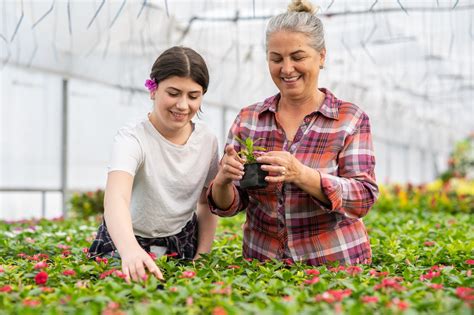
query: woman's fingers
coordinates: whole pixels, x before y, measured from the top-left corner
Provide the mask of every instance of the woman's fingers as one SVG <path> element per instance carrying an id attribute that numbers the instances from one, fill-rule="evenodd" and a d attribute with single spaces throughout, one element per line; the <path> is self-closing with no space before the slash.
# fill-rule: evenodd
<path id="1" fill-rule="evenodd" d="M 131 281 L 130 280 L 131 276 L 129 270 L 130 269 L 126 266 L 122 266 L 122 271 L 125 276 L 125 281 L 130 284 Z"/>
<path id="2" fill-rule="evenodd" d="M 147 268 L 154 276 L 160 280 L 164 281 L 164 278 L 160 270 L 152 259 L 148 259 L 144 261 Z"/>

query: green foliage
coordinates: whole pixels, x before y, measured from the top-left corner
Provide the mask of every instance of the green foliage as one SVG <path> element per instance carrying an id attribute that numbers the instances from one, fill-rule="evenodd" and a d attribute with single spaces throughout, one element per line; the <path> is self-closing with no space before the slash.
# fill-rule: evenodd
<path id="1" fill-rule="evenodd" d="M 241 150 L 238 153 L 241 157 L 245 159 L 245 163 L 247 164 L 256 163 L 256 154 L 255 156 L 256 151 L 266 151 L 266 148 L 259 146 L 255 146 L 254 144 L 258 141 L 263 139 L 264 138 L 259 138 L 254 141 L 250 138 L 246 138 L 245 140 L 240 139 L 239 137 L 235 136 L 235 138 L 242 146 Z"/>
<path id="2" fill-rule="evenodd" d="M 460 211 L 445 212 L 441 209 L 403 206 L 396 200 L 385 199 L 384 204 L 377 204 L 364 219 L 370 237 L 373 253 L 373 263 L 355 268 L 328 266 L 313 267 L 298 263 L 290 266 L 280 261 L 262 262 L 244 259 L 241 254 L 243 214 L 220 220 L 212 252 L 193 262 L 184 262 L 163 256 L 155 260 L 167 280 L 163 285 L 151 276 L 143 283 L 128 284 L 112 270 L 121 268 L 120 261 L 112 258 L 105 263 L 87 259 L 83 249 L 89 246 L 97 229 L 97 222 L 91 219 L 25 221 L 14 223 L 0 223 L 0 314 L 119 314 L 123 312 L 130 314 L 361 314 L 471 314 L 474 282 L 472 271 L 474 260 L 474 215 Z M 37 285 L 34 279 L 42 269 L 49 275 L 46 285 Z M 39 261 L 47 262 L 47 266 L 41 269 L 34 269 Z M 183 277 L 183 271 L 195 271 L 195 276 Z M 314 276 L 314 269 L 319 272 L 317 281 L 309 282 Z M 64 275 L 64 270 L 74 270 L 74 275 Z M 341 296 L 339 301 L 334 301 L 334 294 Z M 373 303 L 367 302 L 367 297 L 374 299 Z"/>
<path id="3" fill-rule="evenodd" d="M 70 212 L 73 217 L 86 218 L 104 213 L 104 191 L 99 189 L 93 192 L 74 193 L 68 202 L 70 207 Z"/>
<path id="4" fill-rule="evenodd" d="M 465 178 L 470 175 L 473 180 L 474 178 L 474 135 L 471 136 L 457 143 L 452 153 L 448 162 L 448 170 L 439 177 L 444 181 L 448 181 L 452 178 Z"/>

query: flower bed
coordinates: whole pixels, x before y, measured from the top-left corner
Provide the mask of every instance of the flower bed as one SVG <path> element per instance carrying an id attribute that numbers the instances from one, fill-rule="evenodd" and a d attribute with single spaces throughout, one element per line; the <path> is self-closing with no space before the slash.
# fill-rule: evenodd
<path id="1" fill-rule="evenodd" d="M 241 227 L 244 215 L 220 220 L 219 230 L 212 253 L 195 262 L 183 263 L 169 256 L 156 259 L 167 281 L 162 284 L 151 276 L 143 283 L 126 284 L 120 271 L 120 261 L 115 259 L 87 260 L 85 254 L 98 224 L 96 220 L 78 220 L 0 223 L 0 313 L 31 314 L 91 313 L 114 314 L 170 314 L 174 313 L 205 314 L 326 314 L 335 313 L 360 314 L 383 313 L 470 314 L 474 301 L 474 281 L 472 275 L 474 256 L 473 216 L 463 211 L 431 211 L 420 207 L 397 209 L 386 202 L 371 211 L 365 219 L 373 248 L 373 263 L 369 266 L 327 266 L 315 267 L 289 262 L 261 262 L 241 258 Z"/>

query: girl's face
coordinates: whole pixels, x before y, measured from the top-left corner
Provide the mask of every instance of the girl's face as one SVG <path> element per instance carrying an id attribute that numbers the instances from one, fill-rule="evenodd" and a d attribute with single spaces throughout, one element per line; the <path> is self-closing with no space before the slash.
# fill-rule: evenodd
<path id="1" fill-rule="evenodd" d="M 324 64 L 326 50 L 319 52 L 310 46 L 308 37 L 304 34 L 298 32 L 280 31 L 271 35 L 268 42 L 268 50 L 267 54 L 269 70 L 272 78 L 281 93 L 282 97 L 297 98 L 303 98 L 315 93 L 318 84 L 319 70 L 320 65 Z"/>
<path id="2" fill-rule="evenodd" d="M 173 133 L 179 131 L 190 123 L 191 120 L 199 109 L 201 105 L 203 93 L 203 87 L 188 77 L 182 77 L 172 76 L 160 82 L 157 89 L 150 94 L 154 104 L 153 114 L 154 118 L 158 125 L 159 131 L 166 133 Z"/>

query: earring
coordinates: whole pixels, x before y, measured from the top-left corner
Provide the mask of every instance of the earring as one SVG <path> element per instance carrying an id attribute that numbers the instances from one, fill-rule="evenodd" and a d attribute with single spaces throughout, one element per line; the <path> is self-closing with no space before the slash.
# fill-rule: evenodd
<path id="1" fill-rule="evenodd" d="M 320 69 L 324 69 L 324 65 L 320 65 L 319 68 Z"/>

